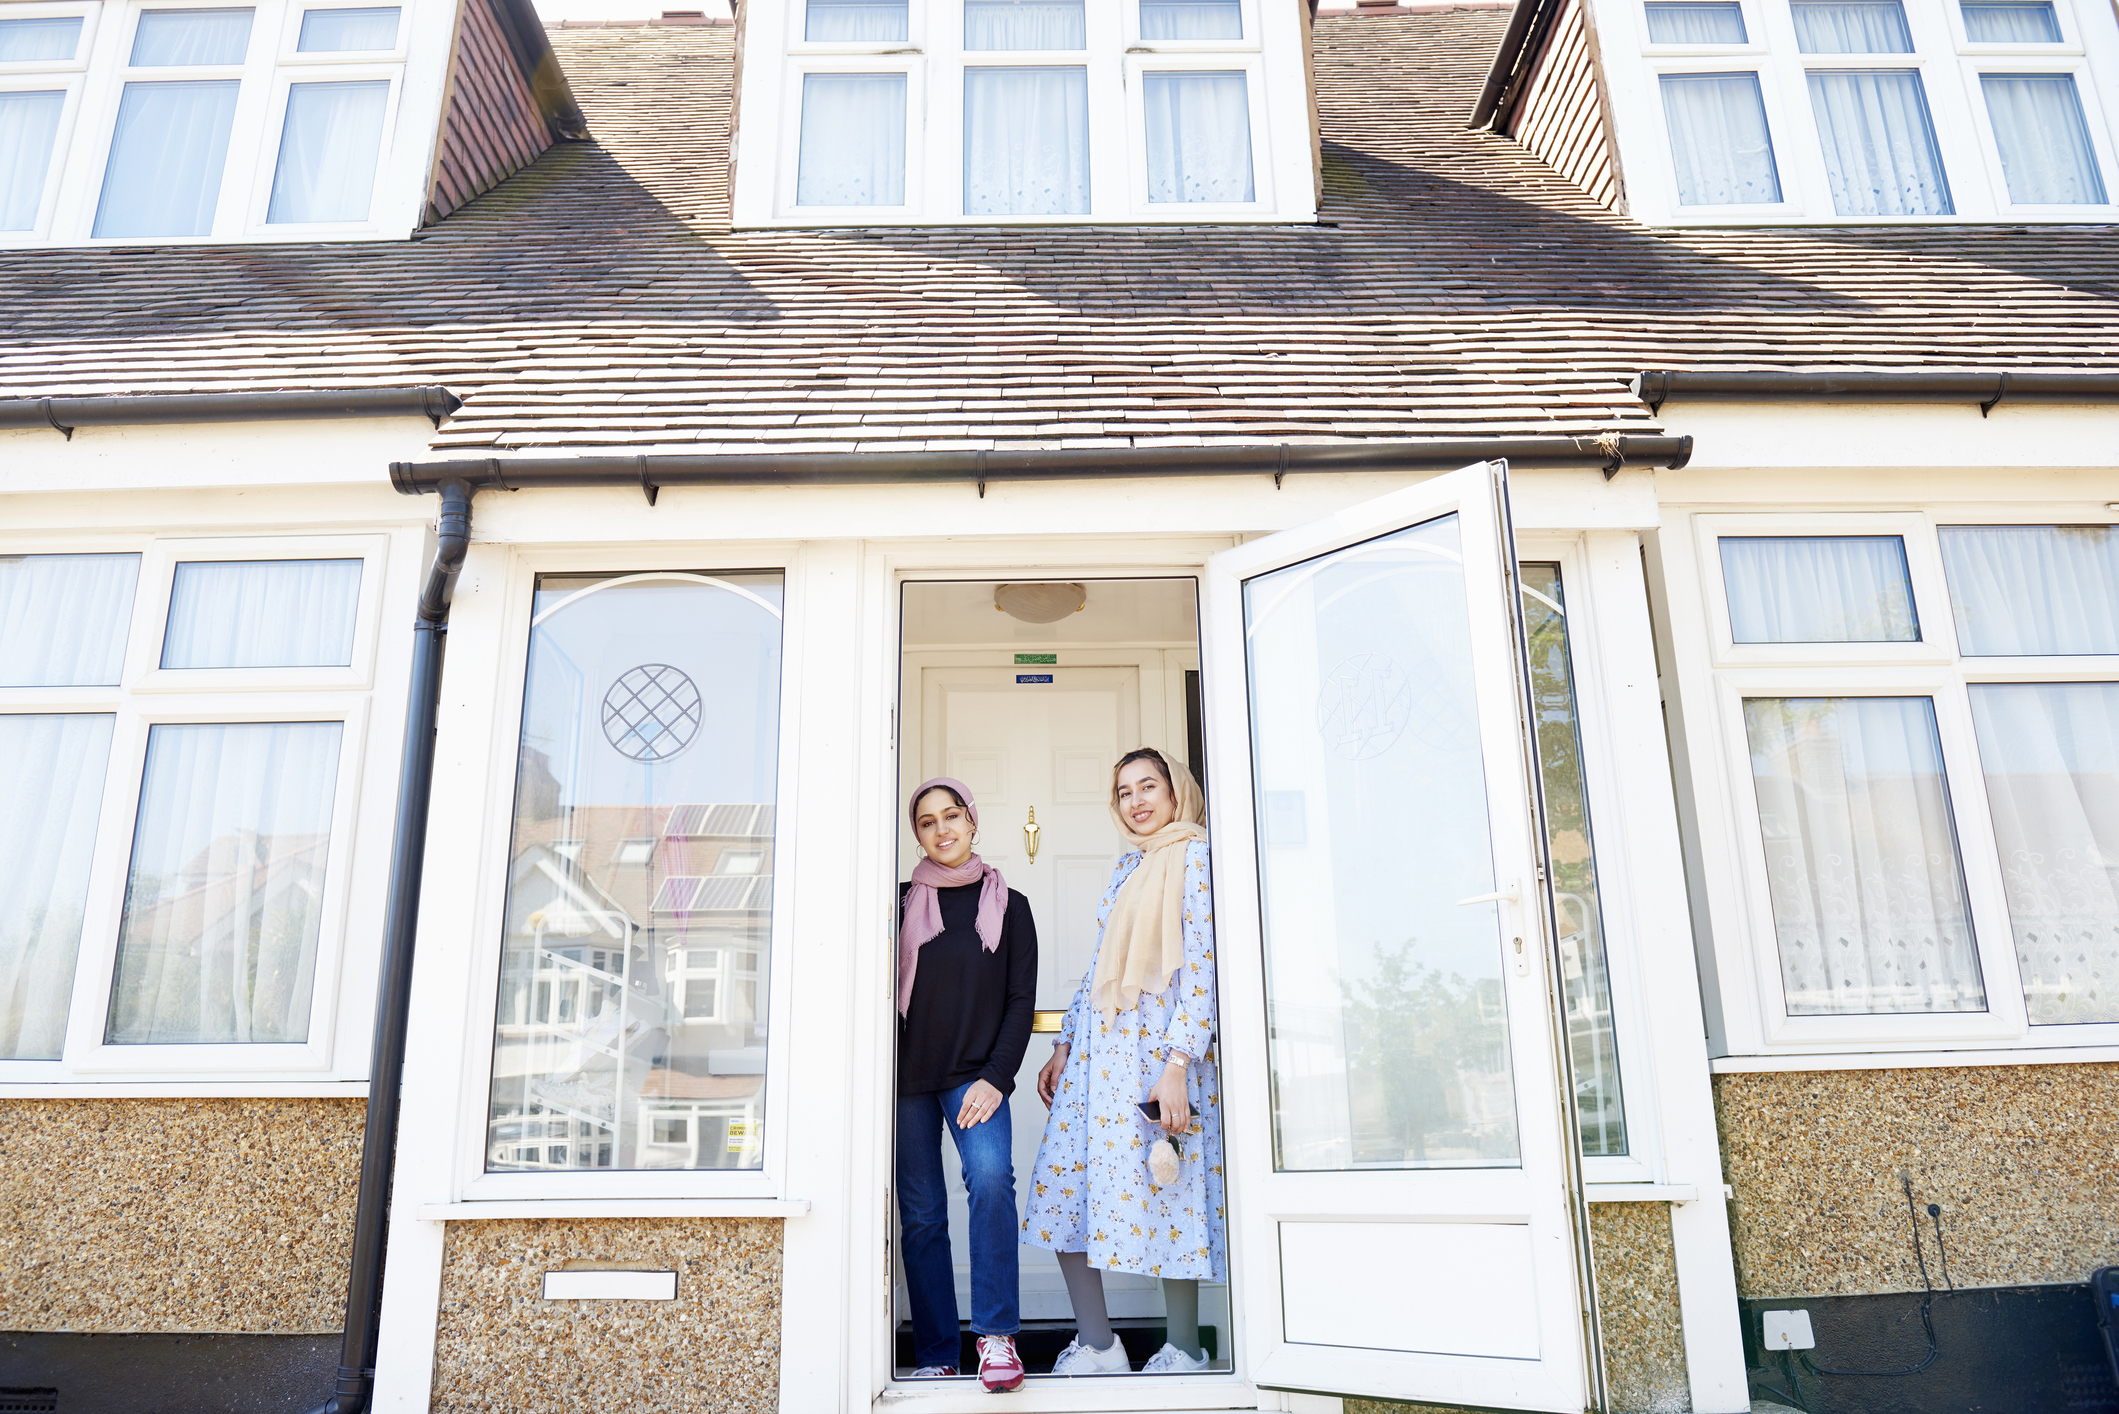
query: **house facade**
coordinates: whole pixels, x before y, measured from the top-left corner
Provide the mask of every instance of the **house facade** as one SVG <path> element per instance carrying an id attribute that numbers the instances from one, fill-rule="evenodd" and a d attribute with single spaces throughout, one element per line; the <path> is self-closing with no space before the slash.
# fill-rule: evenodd
<path id="1" fill-rule="evenodd" d="M 29 1409 L 960 1409 L 992 1396 L 910 1374 L 892 1205 L 895 895 L 912 862 L 903 793 L 943 773 L 979 792 L 988 857 L 1038 912 L 1040 1028 L 1055 1029 L 1095 943 L 1110 762 L 1145 742 L 1202 775 L 1213 841 L 1231 1280 L 1201 1290 L 1210 1368 L 1192 1376 L 1039 1377 L 1072 1322 L 1057 1272 L 1024 1249 L 1025 1406 L 1069 1410 L 1476 1408 L 1736 1411 L 1782 1395 L 1820 1409 L 2119 1406 L 2085 1283 L 2119 1257 L 2108 1162 L 2119 1061 L 2119 387 L 2113 14 L 2088 4 L 1568 0 L 1318 9 L 1266 0 L 814 0 L 623 24 L 544 24 L 512 2 L 235 9 L 10 0 L 0 16 L 0 122 L 9 125 L 0 382 L 0 766 L 17 807 L 0 827 L 0 1385 Z M 1110 1300 L 1135 1365 L 1160 1342 L 1157 1284 L 1117 1278 Z M 1013 1100 L 1021 1178 L 1043 1117 L 1026 1078 Z"/>

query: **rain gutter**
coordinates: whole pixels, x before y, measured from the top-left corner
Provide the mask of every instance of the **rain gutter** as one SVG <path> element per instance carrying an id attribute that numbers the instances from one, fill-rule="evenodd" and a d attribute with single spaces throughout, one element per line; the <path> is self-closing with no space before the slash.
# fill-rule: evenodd
<path id="1" fill-rule="evenodd" d="M 288 391 L 257 391 L 0 399 L 0 428 L 50 427 L 70 440 L 76 427 L 399 416 L 427 416 L 437 427 L 463 403 L 445 387 L 429 386 Z"/>
<path id="2" fill-rule="evenodd" d="M 1656 370 L 1639 372 L 1630 382 L 1630 391 L 1655 414 L 1669 400 L 1732 401 L 1921 402 L 1966 402 L 1979 404 L 1983 417 L 2004 400 L 2078 403 L 2119 401 L 2119 372 L 1856 372 L 1812 373 Z"/>
<path id="3" fill-rule="evenodd" d="M 945 483 L 976 485 L 982 497 L 989 483 L 1141 477 L 1267 474 L 1279 479 L 1289 473 L 1445 470 L 1484 460 L 1505 459 L 1518 468 L 1600 468 L 1608 478 L 1625 466 L 1682 468 L 1693 450 L 1691 436 L 1609 433 L 1601 435 L 1433 440 L 1026 451 L 1018 450 L 924 452 L 699 454 L 531 456 L 392 463 L 391 482 L 404 494 L 422 494 L 454 481 L 480 489 L 637 487 L 651 504 L 666 486 L 819 486 Z"/>

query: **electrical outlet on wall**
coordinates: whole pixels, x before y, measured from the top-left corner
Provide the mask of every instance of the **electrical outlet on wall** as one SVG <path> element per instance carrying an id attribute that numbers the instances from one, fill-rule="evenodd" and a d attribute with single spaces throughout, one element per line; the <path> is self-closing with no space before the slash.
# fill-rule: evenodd
<path id="1" fill-rule="evenodd" d="M 1793 1310 L 1769 1310 L 1761 1312 L 1762 1326 L 1762 1343 L 1766 1349 L 1774 1351 L 1812 1349 L 1816 1347 L 1808 1310 Z"/>

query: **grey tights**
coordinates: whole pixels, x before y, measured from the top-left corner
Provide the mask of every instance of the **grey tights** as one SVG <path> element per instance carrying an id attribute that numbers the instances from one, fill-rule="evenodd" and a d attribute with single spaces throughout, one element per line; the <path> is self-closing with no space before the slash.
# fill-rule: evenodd
<path id="1" fill-rule="evenodd" d="M 1085 1252 L 1061 1252 L 1056 1254 L 1077 1322 L 1079 1340 L 1097 1350 L 1108 1350 L 1116 1336 L 1111 1328 L 1100 1269 L 1091 1265 Z M 1165 1279 L 1161 1282 L 1166 1310 L 1167 1342 L 1196 1359 L 1203 1354 L 1198 1332 L 1199 1297 L 1197 1280 Z"/>

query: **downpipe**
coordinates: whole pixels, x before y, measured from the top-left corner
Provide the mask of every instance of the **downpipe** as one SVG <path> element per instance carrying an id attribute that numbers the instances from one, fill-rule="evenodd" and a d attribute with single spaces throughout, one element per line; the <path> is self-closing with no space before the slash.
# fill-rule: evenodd
<path id="1" fill-rule="evenodd" d="M 401 1106 L 401 1075 L 407 1037 L 416 932 L 426 842 L 445 636 L 453 589 L 469 546 L 472 487 L 460 480 L 442 484 L 436 551 L 417 609 L 369 1075 L 369 1091 L 340 1359 L 333 1395 L 309 1414 L 361 1414 L 372 1401 L 393 1169 Z"/>

